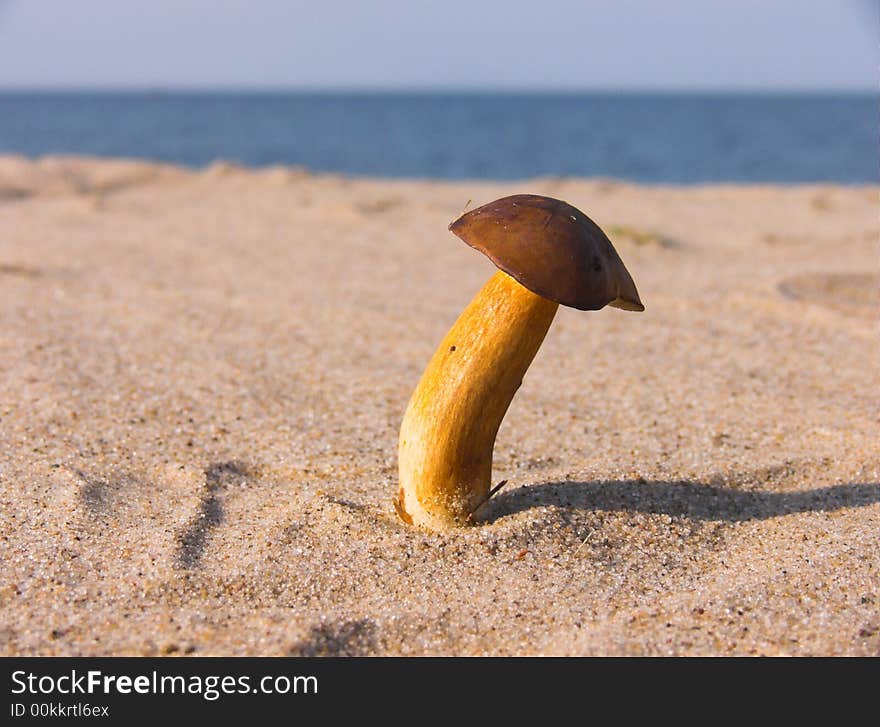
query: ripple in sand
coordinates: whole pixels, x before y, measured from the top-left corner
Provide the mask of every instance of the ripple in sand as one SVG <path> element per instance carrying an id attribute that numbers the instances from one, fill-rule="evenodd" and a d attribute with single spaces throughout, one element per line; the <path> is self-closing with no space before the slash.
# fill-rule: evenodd
<path id="1" fill-rule="evenodd" d="M 177 566 L 184 569 L 199 568 L 211 531 L 222 523 L 225 516 L 223 502 L 223 494 L 228 486 L 244 479 L 247 475 L 247 469 L 237 461 L 211 464 L 205 471 L 206 486 L 199 507 L 199 511 L 184 532 L 178 536 Z"/>
<path id="2" fill-rule="evenodd" d="M 381 214 L 387 212 L 392 211 L 405 205 L 405 200 L 396 196 L 389 196 L 387 197 L 381 197 L 366 201 L 356 205 L 356 209 L 365 214 L 370 215 Z"/>
<path id="3" fill-rule="evenodd" d="M 876 316 L 880 310 L 880 275 L 868 273 L 812 273 L 787 278 L 778 284 L 778 291 L 789 299 L 803 301 L 824 306 L 849 315 Z"/>
<path id="4" fill-rule="evenodd" d="M 0 275 L 7 275 L 32 278 L 40 277 L 43 273 L 40 269 L 33 267 L 23 265 L 0 263 Z"/>
<path id="5" fill-rule="evenodd" d="M 6 187 L 0 186 L 0 202 L 7 201 L 15 201 L 29 198 L 33 194 L 28 190 L 15 187 Z"/>
<path id="6" fill-rule="evenodd" d="M 647 230 L 626 225 L 610 225 L 606 230 L 609 237 L 616 243 L 621 243 L 634 245 L 640 247 L 651 247 L 665 249 L 669 249 L 679 247 L 679 243 L 675 240 L 652 230 Z"/>
<path id="7" fill-rule="evenodd" d="M 369 619 L 362 619 L 331 623 L 320 623 L 312 627 L 308 635 L 301 641 L 290 647 L 288 655 L 309 657 L 326 656 L 362 656 L 375 654 L 379 648 L 376 623 Z"/>

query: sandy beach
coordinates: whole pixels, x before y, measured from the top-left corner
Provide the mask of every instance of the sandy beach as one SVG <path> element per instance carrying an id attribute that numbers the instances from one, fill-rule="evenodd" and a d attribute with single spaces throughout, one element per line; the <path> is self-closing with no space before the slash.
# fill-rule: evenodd
<path id="1" fill-rule="evenodd" d="M 290 168 L 246 169 L 219 163 L 203 171 L 125 160 L 0 157 L 0 654 L 30 655 L 880 655 L 880 188 L 852 186 L 641 186 L 617 181 L 541 178 L 512 183 L 355 179 Z M 521 191 L 562 198 L 584 211 L 607 232 L 638 286 L 646 312 L 560 310 L 498 433 L 493 480 L 510 480 L 471 528 L 436 534 L 407 527 L 395 517 L 397 433 L 409 397 L 438 342 L 495 268 L 446 229 L 463 210 Z"/>

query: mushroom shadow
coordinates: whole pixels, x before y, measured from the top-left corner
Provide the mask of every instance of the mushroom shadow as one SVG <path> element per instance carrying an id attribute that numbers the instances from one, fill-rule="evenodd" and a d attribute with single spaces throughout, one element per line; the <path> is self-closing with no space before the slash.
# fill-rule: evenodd
<path id="1" fill-rule="evenodd" d="M 573 481 L 551 482 L 523 487 L 499 494 L 487 504 L 486 522 L 496 521 L 505 516 L 538 507 L 549 506 L 588 511 L 626 511 L 683 517 L 691 519 L 736 522 L 759 520 L 805 512 L 829 512 L 851 507 L 865 507 L 880 502 L 880 483 L 857 483 L 834 485 L 803 491 L 781 492 L 750 490 L 695 481 L 660 481 L 627 480 L 623 481 Z"/>

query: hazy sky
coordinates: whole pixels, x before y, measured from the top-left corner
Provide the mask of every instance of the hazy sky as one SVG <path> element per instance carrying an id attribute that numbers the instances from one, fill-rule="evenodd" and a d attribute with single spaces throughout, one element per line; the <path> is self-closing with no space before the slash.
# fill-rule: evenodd
<path id="1" fill-rule="evenodd" d="M 878 0 L 93 0 L 0 0 L 0 87 L 89 87 L 93 86 L 184 87 L 378 87 L 677 89 L 879 89 Z"/>

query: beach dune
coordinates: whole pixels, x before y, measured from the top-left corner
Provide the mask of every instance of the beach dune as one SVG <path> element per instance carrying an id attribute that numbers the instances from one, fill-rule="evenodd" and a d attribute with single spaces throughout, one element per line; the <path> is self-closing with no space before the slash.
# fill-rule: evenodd
<path id="1" fill-rule="evenodd" d="M 880 370 L 877 186 L 643 186 L 603 179 L 540 178 L 511 183 L 357 179 L 290 168 L 247 169 L 221 163 L 199 171 L 132 160 L 1 157 L 0 162 L 0 653 L 8 655 L 496 655 L 819 654 L 880 655 Z M 406 403 L 438 341 L 495 268 L 446 228 L 463 210 L 509 194 L 529 192 L 566 199 L 605 228 L 637 284 L 646 312 L 561 310 L 503 423 L 496 443 L 494 481 L 509 480 L 474 527 L 434 534 L 408 527 L 395 517 L 397 433 Z"/>

